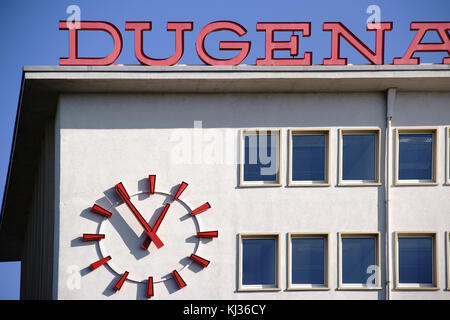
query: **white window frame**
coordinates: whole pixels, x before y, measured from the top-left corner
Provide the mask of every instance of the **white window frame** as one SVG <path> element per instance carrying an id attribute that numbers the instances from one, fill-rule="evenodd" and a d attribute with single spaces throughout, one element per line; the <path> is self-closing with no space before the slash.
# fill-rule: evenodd
<path id="1" fill-rule="evenodd" d="M 381 290 L 381 279 L 382 275 L 381 264 L 380 239 L 380 232 L 339 232 L 338 235 L 338 290 Z M 343 283 L 342 270 L 343 270 L 342 259 L 342 238 L 348 238 L 351 237 L 357 238 L 362 237 L 375 237 L 375 244 L 376 248 L 375 257 L 377 269 L 378 274 L 377 274 L 375 286 L 369 286 L 366 284 L 349 284 Z M 368 274 L 368 278 L 372 275 Z"/>
<path id="2" fill-rule="evenodd" d="M 446 140 L 445 138 L 446 144 L 446 175 L 445 182 L 446 180 L 446 185 L 450 185 L 450 127 L 447 127 L 446 130 Z"/>
<path id="3" fill-rule="evenodd" d="M 323 187 L 330 186 L 330 129 L 320 128 L 293 128 L 289 130 L 289 149 L 288 164 L 289 168 L 288 179 L 288 186 L 293 187 Z M 325 146 L 326 150 L 325 155 L 325 159 L 324 176 L 325 180 L 321 181 L 305 181 L 293 180 L 292 176 L 293 170 L 293 139 L 292 139 L 294 135 L 321 135 L 325 135 L 326 139 Z"/>
<path id="4" fill-rule="evenodd" d="M 438 236 L 437 232 L 431 231 L 432 232 L 416 231 L 408 231 L 406 232 L 403 231 L 399 232 L 395 232 L 394 253 L 395 259 L 395 277 L 394 290 L 439 290 L 439 277 L 438 266 L 439 262 L 438 255 Z M 405 284 L 401 284 L 399 281 L 399 249 L 398 240 L 402 237 L 432 237 L 433 241 L 433 283 L 429 284 L 415 284 L 411 283 Z"/>
<path id="5" fill-rule="evenodd" d="M 281 291 L 280 280 L 280 256 L 281 252 L 280 245 L 280 233 L 239 233 L 238 246 L 238 291 Z M 243 252 L 242 239 L 275 239 L 276 243 L 275 250 L 276 250 L 275 265 L 276 269 L 275 274 L 275 285 L 242 285 L 242 266 L 243 258 L 242 256 Z"/>
<path id="6" fill-rule="evenodd" d="M 447 290 L 450 290 L 450 231 L 447 231 L 446 234 L 446 241 L 445 246 L 446 244 L 447 266 Z"/>
<path id="7" fill-rule="evenodd" d="M 295 232 L 291 233 L 288 233 L 288 285 L 287 290 L 293 291 L 308 290 L 330 290 L 329 284 L 330 262 L 330 246 L 329 241 L 330 238 L 329 233 L 304 233 Z M 292 284 L 292 239 L 295 238 L 324 238 L 325 248 L 324 256 L 325 254 L 324 277 L 324 284 L 320 285 L 306 284 Z"/>
<path id="8" fill-rule="evenodd" d="M 254 129 L 241 129 L 240 138 L 240 152 L 239 177 L 239 187 L 278 187 L 282 186 L 282 150 L 282 133 L 281 129 L 277 128 L 258 128 Z M 274 133 L 278 133 L 278 153 L 277 158 L 278 164 L 277 181 L 244 181 L 244 172 L 245 150 L 245 136 L 248 134 L 259 134 L 261 131 Z"/>
<path id="9" fill-rule="evenodd" d="M 339 128 L 339 155 L 338 178 L 338 186 L 381 186 L 381 129 L 377 127 L 361 128 Z M 376 145 L 376 152 L 374 161 L 375 167 L 375 180 L 343 180 L 343 136 L 347 134 L 375 134 L 377 139 Z"/>
<path id="10" fill-rule="evenodd" d="M 437 185 L 438 167 L 438 151 L 439 145 L 438 132 L 438 128 L 434 127 L 410 127 L 406 128 L 396 128 L 395 141 L 395 146 L 394 181 L 394 186 L 433 186 Z M 403 180 L 399 179 L 399 138 L 400 134 L 422 134 L 433 134 L 433 149 L 432 172 L 432 180 Z"/>

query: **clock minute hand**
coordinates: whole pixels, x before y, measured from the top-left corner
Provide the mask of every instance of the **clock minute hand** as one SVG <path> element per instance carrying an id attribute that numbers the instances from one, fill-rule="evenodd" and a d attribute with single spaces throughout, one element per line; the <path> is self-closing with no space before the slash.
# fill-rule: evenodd
<path id="1" fill-rule="evenodd" d="M 168 203 L 166 203 L 162 211 L 158 217 L 152 229 L 154 233 L 156 233 L 160 225 L 168 210 L 170 206 L 170 204 Z M 143 249 L 147 250 L 152 240 L 148 235 L 145 240 L 141 246 Z"/>
<path id="2" fill-rule="evenodd" d="M 127 205 L 130 209 L 139 222 L 146 232 L 147 234 L 155 244 L 157 248 L 161 248 L 164 244 L 163 243 L 148 224 L 130 200 L 130 197 L 122 183 L 120 182 L 114 187 L 121 198 Z"/>

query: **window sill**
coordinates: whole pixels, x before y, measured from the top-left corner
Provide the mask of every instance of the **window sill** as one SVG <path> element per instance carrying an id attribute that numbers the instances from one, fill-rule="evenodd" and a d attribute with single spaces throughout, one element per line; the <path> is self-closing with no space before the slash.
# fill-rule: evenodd
<path id="1" fill-rule="evenodd" d="M 246 286 L 242 286 L 237 289 L 238 292 L 253 292 L 258 291 L 256 292 L 271 291 L 281 291 L 281 288 L 279 287 L 268 287 Z"/>
<path id="2" fill-rule="evenodd" d="M 316 182 L 318 183 L 310 182 L 303 183 L 301 182 L 289 182 L 287 186 L 290 187 L 330 187 L 331 184 L 327 182 Z"/>
<path id="3" fill-rule="evenodd" d="M 280 183 L 267 183 L 260 182 L 256 183 L 241 183 L 239 184 L 239 188 L 244 188 L 261 187 L 280 187 L 283 185 Z"/>
<path id="4" fill-rule="evenodd" d="M 382 290 L 383 288 L 379 286 L 375 286 L 371 287 L 367 286 L 350 286 L 342 285 L 338 287 L 337 290 L 348 291 L 355 291 L 353 290 L 362 291 L 371 291 Z"/>
<path id="5" fill-rule="evenodd" d="M 380 182 L 344 182 L 340 181 L 337 186 L 342 187 L 363 187 L 367 186 L 368 187 L 373 186 L 377 186 L 377 187 L 382 185 L 382 183 Z"/>
<path id="6" fill-rule="evenodd" d="M 433 181 L 427 182 L 412 182 L 400 181 L 396 181 L 394 184 L 394 186 L 436 186 L 439 184 L 436 182 L 431 182 Z"/>
<path id="7" fill-rule="evenodd" d="M 403 291 L 437 291 L 441 289 L 437 286 L 400 286 L 396 285 L 394 289 L 394 290 Z"/>
<path id="8" fill-rule="evenodd" d="M 287 288 L 288 291 L 329 291 L 330 289 L 330 287 L 326 286 L 313 286 L 309 287 L 307 286 L 303 286 L 289 285 Z"/>

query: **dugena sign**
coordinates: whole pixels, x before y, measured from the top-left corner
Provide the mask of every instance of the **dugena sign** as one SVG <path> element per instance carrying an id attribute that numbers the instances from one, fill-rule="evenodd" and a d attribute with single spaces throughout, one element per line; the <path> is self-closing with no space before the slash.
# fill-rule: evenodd
<path id="1" fill-rule="evenodd" d="M 75 23 L 64 21 L 59 21 L 59 30 L 68 30 L 69 42 L 69 57 L 60 58 L 60 65 L 112 65 L 119 57 L 123 48 L 122 34 L 116 26 L 108 22 L 102 21 L 79 21 Z M 198 57 L 207 65 L 218 66 L 232 66 L 241 64 L 248 55 L 251 49 L 251 42 L 245 39 L 247 31 L 243 25 L 233 21 L 214 21 L 204 26 L 197 35 L 195 45 Z M 299 52 L 299 43 L 302 37 L 311 37 L 311 22 L 257 22 L 256 31 L 265 33 L 265 56 L 256 59 L 256 65 L 267 66 L 299 66 L 312 65 L 312 52 Z M 347 65 L 348 59 L 340 54 L 342 42 L 345 41 L 362 55 L 370 63 L 376 65 L 382 65 L 386 63 L 384 59 L 385 51 L 385 35 L 393 29 L 393 22 L 375 22 L 367 23 L 367 32 L 373 32 L 375 45 L 364 43 L 341 22 L 323 22 L 323 31 L 331 33 L 331 56 L 323 59 L 323 65 Z M 417 52 L 444 52 L 450 56 L 450 22 L 410 22 L 410 31 L 416 33 L 402 57 L 395 58 L 390 63 L 397 65 L 414 65 L 420 63 L 420 58 L 412 56 Z M 175 33 L 175 51 L 172 56 L 162 59 L 152 58 L 143 51 L 144 32 L 152 31 L 152 22 L 130 21 L 125 23 L 125 32 L 134 32 L 134 51 L 137 59 L 142 65 L 157 66 L 169 66 L 177 64 L 184 55 L 184 37 L 186 33 L 193 31 L 193 22 L 167 22 L 167 31 Z M 104 57 L 78 57 L 78 35 L 79 31 L 88 31 L 105 32 L 112 37 L 114 45 L 110 54 Z M 232 58 L 222 59 L 213 56 L 205 49 L 205 41 L 209 34 L 221 31 L 232 32 L 232 36 L 240 41 L 219 41 L 219 50 L 231 50 L 236 53 Z M 422 43 L 423 39 L 428 32 L 437 32 L 441 42 L 429 43 Z M 288 41 L 275 41 L 274 36 L 275 32 L 288 32 L 293 33 Z M 292 58 L 275 58 L 276 51 L 287 51 Z M 444 57 L 441 64 L 450 64 L 450 57 Z M 368 47 L 373 47 L 374 51 Z"/>

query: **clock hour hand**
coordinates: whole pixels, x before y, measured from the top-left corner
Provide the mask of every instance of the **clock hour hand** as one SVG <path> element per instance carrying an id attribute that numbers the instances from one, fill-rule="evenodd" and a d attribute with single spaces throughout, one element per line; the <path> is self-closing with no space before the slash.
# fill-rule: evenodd
<path id="1" fill-rule="evenodd" d="M 152 229 L 154 233 L 156 233 L 169 208 L 171 204 L 167 203 L 166 202 L 165 206 L 160 214 L 157 219 Z M 143 249 L 147 250 L 152 240 L 148 235 L 145 240 L 141 246 Z"/>
<path id="2" fill-rule="evenodd" d="M 115 188 L 118 194 L 121 198 L 127 205 L 130 209 L 139 222 L 146 232 L 148 236 L 155 244 L 157 248 L 161 248 L 164 244 L 163 243 L 148 224 L 142 216 L 137 209 L 132 203 L 128 194 L 125 188 L 121 182 L 115 186 Z"/>

